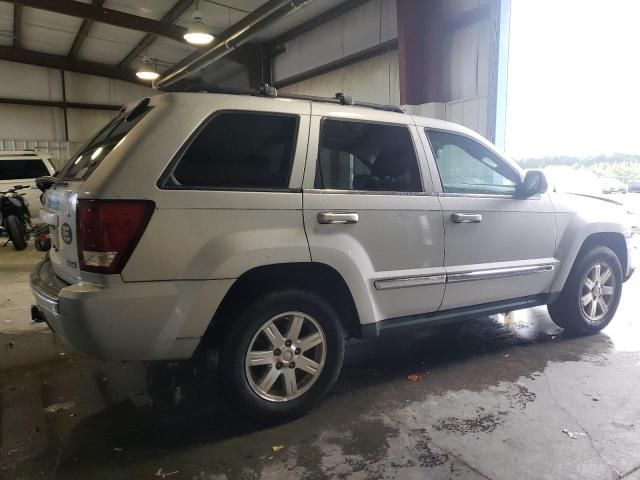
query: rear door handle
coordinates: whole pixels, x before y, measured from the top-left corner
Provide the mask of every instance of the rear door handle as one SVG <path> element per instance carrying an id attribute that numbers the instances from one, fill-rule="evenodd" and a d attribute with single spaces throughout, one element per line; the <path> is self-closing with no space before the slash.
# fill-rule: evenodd
<path id="1" fill-rule="evenodd" d="M 452 213 L 451 218 L 452 222 L 457 223 L 480 223 L 482 220 L 482 215 L 474 213 Z"/>
<path id="2" fill-rule="evenodd" d="M 330 212 L 320 212 L 317 216 L 318 223 L 323 224 L 353 224 L 358 223 L 359 219 L 358 213 L 354 212 L 346 212 L 342 213 Z"/>

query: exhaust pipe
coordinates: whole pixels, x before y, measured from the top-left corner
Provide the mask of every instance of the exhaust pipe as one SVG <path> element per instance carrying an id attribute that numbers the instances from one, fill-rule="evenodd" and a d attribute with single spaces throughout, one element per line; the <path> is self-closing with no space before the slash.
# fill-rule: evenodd
<path id="1" fill-rule="evenodd" d="M 258 30 L 265 27 L 312 0 L 272 0 L 259 9 L 260 13 L 255 18 L 245 25 L 226 35 L 214 45 L 185 65 L 166 72 L 153 82 L 153 88 L 158 89 L 166 88 L 186 76 L 202 69 L 233 51 L 244 43 Z"/>

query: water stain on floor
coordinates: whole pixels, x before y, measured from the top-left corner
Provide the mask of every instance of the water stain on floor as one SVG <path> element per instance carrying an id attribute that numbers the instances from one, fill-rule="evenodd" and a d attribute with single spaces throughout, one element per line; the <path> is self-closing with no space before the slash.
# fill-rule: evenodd
<path id="1" fill-rule="evenodd" d="M 490 433 L 496 430 L 496 428 L 502 424 L 501 415 L 496 415 L 492 413 L 468 418 L 464 418 L 448 417 L 440 420 L 432 426 L 438 431 L 444 430 L 462 435 L 466 435 L 472 433 Z"/>

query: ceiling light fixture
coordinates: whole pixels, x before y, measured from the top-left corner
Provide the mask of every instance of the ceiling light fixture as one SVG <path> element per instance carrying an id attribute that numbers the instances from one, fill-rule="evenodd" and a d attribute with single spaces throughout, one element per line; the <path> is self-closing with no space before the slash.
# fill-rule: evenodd
<path id="1" fill-rule="evenodd" d="M 198 1 L 196 0 L 195 5 L 195 9 L 193 13 L 192 20 L 186 32 L 183 37 L 188 43 L 195 45 L 206 45 L 210 43 L 214 40 L 214 36 L 209 31 L 209 30 L 205 24 L 204 25 L 202 12 L 198 8 Z"/>
<path id="2" fill-rule="evenodd" d="M 159 77 L 159 74 L 154 64 L 153 59 L 145 55 L 143 58 L 143 62 L 136 74 L 137 77 L 144 80 L 149 80 L 153 81 Z"/>

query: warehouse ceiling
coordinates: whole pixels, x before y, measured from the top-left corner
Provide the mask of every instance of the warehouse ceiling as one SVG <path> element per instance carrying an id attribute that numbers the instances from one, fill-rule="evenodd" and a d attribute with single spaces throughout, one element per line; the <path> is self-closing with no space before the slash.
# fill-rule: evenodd
<path id="1" fill-rule="evenodd" d="M 193 0 L 0 0 L 0 60 L 8 60 L 133 81 L 137 81 L 133 73 L 139 68 L 145 54 L 157 60 L 158 71 L 162 73 L 198 54 L 198 49 L 184 41 L 182 37 L 191 20 L 195 5 Z M 264 55 L 265 44 L 272 51 L 280 39 L 286 39 L 288 33 L 313 24 L 322 16 L 331 16 L 332 11 L 361 4 L 363 0 L 309 0 L 283 18 L 263 29 L 254 33 L 249 40 L 253 46 L 260 45 L 260 54 Z M 200 0 L 199 9 L 204 15 L 203 20 L 213 34 L 219 36 L 247 23 L 266 9 L 273 0 Z M 206 77 L 212 81 L 219 77 L 227 76 L 246 65 L 246 52 L 238 50 L 208 69 Z"/>

